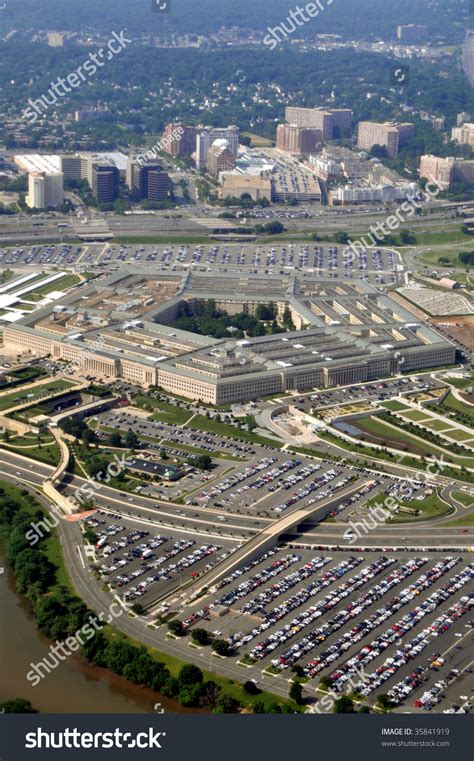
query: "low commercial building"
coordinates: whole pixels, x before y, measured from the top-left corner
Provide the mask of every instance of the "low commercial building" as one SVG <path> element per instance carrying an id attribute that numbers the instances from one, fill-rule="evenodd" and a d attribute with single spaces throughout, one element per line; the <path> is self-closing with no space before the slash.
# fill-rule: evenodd
<path id="1" fill-rule="evenodd" d="M 271 200 L 272 194 L 272 186 L 270 178 L 267 176 L 235 174 L 231 172 L 229 173 L 224 173 L 222 177 L 221 194 L 221 198 L 236 197 L 242 199 L 251 199 L 255 201 L 260 201 L 263 199 Z"/>

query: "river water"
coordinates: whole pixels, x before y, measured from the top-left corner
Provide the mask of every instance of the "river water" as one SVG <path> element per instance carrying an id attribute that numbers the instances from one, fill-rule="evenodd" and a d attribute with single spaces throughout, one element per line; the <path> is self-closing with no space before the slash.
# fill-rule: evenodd
<path id="1" fill-rule="evenodd" d="M 30 700 L 34 707 L 42 713 L 151 713 L 163 710 L 172 713 L 188 713 L 201 712 L 185 709 L 176 702 L 148 689 L 133 685 L 125 679 L 108 670 L 91 666 L 75 653 L 62 662 L 35 687 L 25 678 L 32 665 L 48 655 L 51 641 L 39 632 L 26 600 L 16 593 L 13 577 L 0 554 L 0 565 L 5 570 L 0 576 L 0 702 L 18 697 Z"/>

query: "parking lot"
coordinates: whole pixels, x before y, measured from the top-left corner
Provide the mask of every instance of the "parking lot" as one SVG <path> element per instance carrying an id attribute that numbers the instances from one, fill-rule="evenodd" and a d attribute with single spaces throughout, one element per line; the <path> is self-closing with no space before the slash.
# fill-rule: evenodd
<path id="1" fill-rule="evenodd" d="M 132 604 L 139 601 L 143 605 L 149 605 L 159 598 L 172 592 L 224 559 L 236 544 L 226 538 L 207 538 L 203 535 L 195 535 L 165 526 L 161 528 L 158 524 L 158 514 L 153 524 L 130 519 L 107 510 L 100 509 L 91 514 L 83 523 L 95 533 L 94 562 L 101 578 L 121 601 Z"/>
<path id="2" fill-rule="evenodd" d="M 349 280 L 364 279 L 380 285 L 394 285 L 399 279 L 398 259 L 391 251 L 375 249 L 355 254 L 350 248 L 342 246 L 324 246 L 291 242 L 282 244 L 205 244 L 192 246 L 179 244 L 159 245 L 81 244 L 63 243 L 43 245 L 26 245 L 0 249 L 0 264 L 12 267 L 32 266 L 45 268 L 62 266 L 96 268 L 109 274 L 127 263 L 136 267 L 143 265 L 147 268 L 178 273 L 191 269 L 201 272 L 252 272 L 262 274 L 284 275 L 293 271 L 308 272 L 322 277 L 341 278 Z"/>
<path id="3" fill-rule="evenodd" d="M 287 397 L 285 401 L 297 407 L 302 411 L 309 413 L 313 407 L 318 410 L 349 403 L 386 401 L 396 396 L 400 395 L 445 387 L 446 385 L 434 379 L 429 374 L 412 376 L 405 378 L 396 378 L 328 390 L 322 390 L 315 393 Z"/>
<path id="4" fill-rule="evenodd" d="M 228 576 L 211 589 L 200 612 L 200 623 L 213 632 L 217 626 L 220 638 L 225 638 L 234 649 L 234 658 L 254 674 L 263 670 L 278 678 L 289 679 L 294 666 L 301 667 L 306 678 L 305 690 L 314 696 L 322 677 L 330 677 L 335 693 L 344 694 L 348 685 L 357 685 L 357 699 L 371 705 L 380 693 L 388 693 L 397 710 L 458 710 L 451 707 L 465 703 L 459 696 L 465 694 L 469 697 L 474 686 L 471 670 L 473 646 L 471 611 L 474 568 L 471 555 L 446 549 L 384 552 L 374 548 L 373 552 L 341 552 L 341 548 L 315 548 L 311 551 L 293 543 L 263 554 Z M 180 617 L 186 620 L 189 614 L 185 608 Z"/>

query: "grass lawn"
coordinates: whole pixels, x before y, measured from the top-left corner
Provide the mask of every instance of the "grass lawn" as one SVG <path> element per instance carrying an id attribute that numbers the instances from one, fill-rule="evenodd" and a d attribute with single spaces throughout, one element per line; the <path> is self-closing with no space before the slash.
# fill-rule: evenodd
<path id="1" fill-rule="evenodd" d="M 463 517 L 452 520 L 447 522 L 443 525 L 447 527 L 469 527 L 474 526 L 474 512 Z"/>
<path id="2" fill-rule="evenodd" d="M 474 465 L 474 452 L 471 456 L 468 451 L 463 455 L 455 455 L 449 450 L 450 445 L 448 441 L 444 442 L 433 443 L 423 437 L 423 430 L 420 430 L 419 434 L 412 434 L 402 429 L 392 429 L 387 425 L 385 428 L 385 436 L 390 440 L 400 442 L 406 445 L 416 447 L 415 453 L 432 455 L 438 453 L 449 453 L 449 459 L 462 466 L 471 467 Z M 372 418 L 370 426 L 374 432 L 379 428 L 379 424 L 384 425 L 384 421 L 378 421 L 375 425 Z M 396 419 L 391 421 L 391 423 L 398 426 Z M 363 421 L 365 427 L 367 420 Z M 392 431 L 393 437 L 389 432 Z"/>
<path id="3" fill-rule="evenodd" d="M 433 454 L 433 447 L 422 440 L 413 437 L 401 430 L 393 429 L 374 417 L 357 421 L 357 427 L 370 435 L 377 440 L 377 443 L 390 448 L 396 448 L 412 452 L 415 454 L 426 455 L 428 456 Z"/>
<path id="4" fill-rule="evenodd" d="M 61 457 L 59 448 L 57 444 L 45 444 L 42 446 L 39 445 L 32 448 L 25 448 L 24 443 L 20 446 L 12 446 L 9 441 L 6 443 L 2 441 L 0 445 L 2 447 L 7 451 L 13 452 L 43 463 L 55 466 L 59 464 Z"/>
<path id="5" fill-rule="evenodd" d="M 30 403 L 32 404 L 36 401 L 55 392 L 63 391 L 77 385 L 72 382 L 60 379 L 41 384 L 29 390 L 22 387 L 21 390 L 15 391 L 0 398 L 0 412 L 22 404 Z"/>
<path id="6" fill-rule="evenodd" d="M 445 436 L 447 436 L 457 442 L 463 443 L 472 439 L 474 439 L 474 430 L 472 433 L 464 431 L 457 429 L 451 429 L 443 432 Z"/>
<path id="7" fill-rule="evenodd" d="M 451 429 L 452 425 L 451 423 L 436 419 L 431 420 L 422 422 L 425 427 L 435 432 L 441 432 L 446 430 Z"/>
<path id="8" fill-rule="evenodd" d="M 416 516 L 400 512 L 396 515 L 390 523 L 410 523 L 436 519 L 450 514 L 454 509 L 445 503 L 435 494 L 434 494 L 421 501 L 407 501 L 400 504 L 406 507 L 416 509 L 421 511 L 420 515 Z"/>
<path id="9" fill-rule="evenodd" d="M 471 495 L 456 491 L 451 494 L 455 499 L 466 507 L 474 506 L 474 497 Z"/>
<path id="10" fill-rule="evenodd" d="M 471 386 L 474 385 L 474 378 L 473 377 L 469 378 L 446 378 L 445 380 L 451 385 L 455 387 L 460 390 L 462 390 Z"/>
<path id="11" fill-rule="evenodd" d="M 396 400 L 390 400 L 385 402 L 381 402 L 380 406 L 394 412 L 405 410 L 407 410 L 410 408 L 408 406 Z"/>
<path id="12" fill-rule="evenodd" d="M 410 410 L 406 412 L 403 412 L 402 417 L 407 419 L 411 421 L 419 422 L 430 419 L 430 415 L 428 413 L 417 410 Z"/>
<path id="13" fill-rule="evenodd" d="M 81 282 L 81 278 L 76 275 L 70 274 L 62 277 L 39 288 L 23 295 L 26 301 L 38 301 L 48 294 L 54 291 L 64 291 Z"/>
<path id="14" fill-rule="evenodd" d="M 451 392 L 443 401 L 440 406 L 442 409 L 447 408 L 450 410 L 454 410 L 465 414 L 471 416 L 473 427 L 474 425 L 474 406 L 457 399 Z"/>
<path id="15" fill-rule="evenodd" d="M 152 420 L 177 425 L 182 425 L 191 417 L 193 413 L 187 409 L 146 396 L 140 395 L 134 397 L 134 405 L 150 411 L 153 410 Z"/>

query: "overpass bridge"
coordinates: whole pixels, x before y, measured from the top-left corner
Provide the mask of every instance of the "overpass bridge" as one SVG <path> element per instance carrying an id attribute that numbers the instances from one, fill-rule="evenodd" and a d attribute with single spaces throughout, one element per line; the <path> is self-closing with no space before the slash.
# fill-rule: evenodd
<path id="1" fill-rule="evenodd" d="M 289 536 L 301 533 L 308 524 L 320 522 L 336 506 L 344 499 L 356 493 L 365 485 L 357 479 L 336 494 L 318 502 L 303 507 L 277 520 L 236 550 L 223 562 L 203 575 L 198 582 L 200 587 L 192 589 L 184 602 L 188 605 L 193 604 L 201 606 L 207 590 L 236 569 L 272 548 Z"/>

